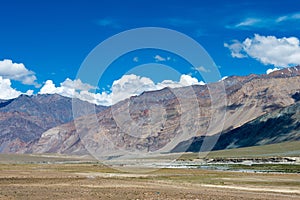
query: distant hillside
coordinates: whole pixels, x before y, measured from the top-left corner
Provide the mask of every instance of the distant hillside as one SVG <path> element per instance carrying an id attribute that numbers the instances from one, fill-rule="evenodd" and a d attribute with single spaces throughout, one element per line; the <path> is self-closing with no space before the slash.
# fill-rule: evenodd
<path id="1" fill-rule="evenodd" d="M 40 139 L 42 133 L 51 128 L 69 122 L 73 120 L 72 105 L 72 99 L 55 94 L 51 95 L 40 95 L 32 96 L 22 95 L 17 98 L 9 100 L 0 100 L 0 152 L 11 153 L 28 151 L 33 143 Z M 96 106 L 97 113 L 106 108 L 101 106 Z M 84 104 L 89 104 L 86 102 L 81 102 Z"/>
<path id="2" fill-rule="evenodd" d="M 225 132 L 221 134 L 218 141 L 212 150 L 219 150 L 236 148 L 274 144 L 289 141 L 300 141 L 300 102 L 292 105 L 266 114 L 258 118 L 239 127 Z M 191 152 L 199 152 L 202 144 L 203 144 L 204 137 L 194 137 L 189 140 L 179 143 L 173 150 L 173 152 L 180 152 L 184 151 Z"/>

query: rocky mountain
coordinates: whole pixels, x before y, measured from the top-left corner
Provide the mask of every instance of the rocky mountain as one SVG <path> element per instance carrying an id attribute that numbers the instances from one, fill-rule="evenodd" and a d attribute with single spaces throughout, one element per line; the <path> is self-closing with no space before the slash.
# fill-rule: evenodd
<path id="1" fill-rule="evenodd" d="M 53 95 L 40 95 L 32 96 L 22 95 L 17 98 L 9 100 L 0 100 L 0 152 L 5 153 L 13 153 L 17 152 L 21 153 L 29 150 L 33 144 L 39 140 L 42 133 L 49 129 L 71 121 L 73 120 L 72 105 L 72 99 L 55 94 Z M 101 106 L 96 106 L 97 113 L 106 108 Z M 89 104 L 86 102 L 80 102 L 83 104 Z"/>
<path id="2" fill-rule="evenodd" d="M 216 147 L 208 146 L 203 149 L 219 149 L 271 143 L 287 140 L 298 140 L 298 132 L 291 132 L 283 137 L 276 136 L 279 132 L 269 135 L 271 132 L 261 132 L 259 136 L 249 134 L 248 129 L 258 127 L 257 130 L 261 130 L 266 125 L 263 120 L 267 117 L 267 127 L 272 126 L 268 123 L 278 123 L 282 121 L 282 126 L 288 126 L 292 129 L 298 130 L 298 118 L 293 115 L 290 117 L 297 122 L 284 121 L 285 118 L 276 118 L 279 122 L 272 118 L 278 112 L 286 113 L 285 108 L 298 110 L 299 106 L 292 107 L 300 98 L 300 66 L 276 71 L 267 75 L 232 76 L 216 83 L 173 89 L 167 88 L 157 91 L 145 92 L 138 96 L 132 97 L 116 104 L 96 115 L 89 115 L 79 118 L 73 122 L 50 129 L 43 133 L 38 141 L 30 148 L 32 152 L 44 153 L 48 152 L 71 153 L 82 154 L 88 151 L 94 155 L 101 157 L 109 157 L 130 154 L 153 152 L 186 151 L 193 151 L 198 150 L 201 139 L 207 136 L 213 139 L 221 134 Z M 282 127 L 278 126 L 277 129 L 286 130 Z M 221 93 L 224 86 L 225 93 Z M 249 140 L 242 140 L 243 136 Z"/>
<path id="3" fill-rule="evenodd" d="M 268 113 L 237 128 L 219 134 L 219 138 L 217 142 L 214 146 L 213 150 L 219 150 L 235 148 L 264 145 L 269 144 L 279 143 L 289 141 L 295 141 L 300 140 L 300 102 L 296 102 L 296 103 L 284 108 L 279 109 L 275 111 Z M 184 151 L 193 152 L 199 152 L 204 140 L 204 136 L 199 136 L 180 143 L 171 151 L 174 152 L 180 152 Z M 297 97 L 299 94 L 297 92 Z"/>

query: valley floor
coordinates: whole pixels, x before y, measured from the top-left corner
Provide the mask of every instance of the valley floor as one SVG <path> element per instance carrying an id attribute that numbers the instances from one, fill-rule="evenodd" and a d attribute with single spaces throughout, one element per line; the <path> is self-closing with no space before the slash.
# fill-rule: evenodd
<path id="1" fill-rule="evenodd" d="M 136 173 L 123 173 L 100 164 L 85 162 L 87 163 L 59 164 L 40 164 L 34 163 L 4 164 L 0 164 L 0 199 L 205 199 L 218 199 L 222 200 L 245 199 L 268 199 L 273 200 L 280 199 L 300 199 L 300 174 L 278 174 L 256 173 L 249 173 L 218 171 L 195 169 L 162 169 L 147 173 L 142 174 Z"/>

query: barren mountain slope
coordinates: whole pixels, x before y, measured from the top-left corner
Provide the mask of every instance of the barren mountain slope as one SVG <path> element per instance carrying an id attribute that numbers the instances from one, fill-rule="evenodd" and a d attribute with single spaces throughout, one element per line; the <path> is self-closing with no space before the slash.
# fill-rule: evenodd
<path id="1" fill-rule="evenodd" d="M 142 152 L 169 151 L 179 143 L 195 136 L 219 134 L 221 130 L 230 131 L 266 113 L 292 105 L 294 102 L 299 100 L 300 82 L 300 66 L 274 72 L 268 75 L 251 75 L 243 77 L 230 77 L 220 82 L 207 85 L 173 89 L 166 88 L 162 90 L 158 91 L 145 92 L 139 96 L 133 97 L 121 102 L 102 112 L 98 113 L 96 117 L 92 115 L 79 119 L 76 123 L 77 133 L 71 124 L 58 127 L 49 130 L 42 134 L 41 138 L 37 144 L 33 146 L 32 151 L 45 152 L 49 152 L 72 153 L 63 145 L 56 145 L 63 143 L 63 140 L 67 140 L 71 143 L 79 142 L 83 142 L 85 147 L 97 154 L 109 154 L 109 152 L 119 153 L 130 152 Z M 224 101 L 224 97 L 221 92 L 222 84 L 225 84 L 226 94 L 226 106 L 223 105 Z M 220 93 L 219 99 L 214 99 L 212 107 L 211 95 L 215 97 Z M 56 146 L 52 148 L 49 148 L 52 144 Z M 58 135 L 64 135 L 64 137 L 58 137 Z M 80 153 L 79 150 L 73 153 Z M 77 141 L 79 137 L 81 141 Z"/>

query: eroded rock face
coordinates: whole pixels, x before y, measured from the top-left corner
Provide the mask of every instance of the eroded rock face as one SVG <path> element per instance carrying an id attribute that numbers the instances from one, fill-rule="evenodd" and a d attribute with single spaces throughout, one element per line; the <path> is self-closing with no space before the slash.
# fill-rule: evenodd
<path id="1" fill-rule="evenodd" d="M 31 151 L 35 153 L 51 153 L 56 152 L 54 153 L 75 154 L 80 155 L 84 154 L 84 155 L 89 153 L 87 151 L 81 142 L 78 134 L 76 134 L 76 130 L 74 124 L 75 123 L 68 123 L 54 128 L 53 128 L 43 133 L 40 138 L 37 144 L 33 145 L 33 148 L 31 148 Z"/>
<path id="2" fill-rule="evenodd" d="M 251 121 L 231 130 L 220 133 L 219 139 L 215 145 L 214 144 L 213 150 L 221 150 L 235 148 L 272 144 L 290 141 L 296 141 L 300 140 L 300 103 L 298 102 L 284 108 L 278 109 L 263 115 Z M 183 142 L 179 143 L 171 152 L 182 152 L 183 150 L 193 152 L 199 152 L 202 144 L 203 144 L 204 138 L 200 136 L 201 137 L 195 137 Z M 185 149 L 188 143 L 188 149 L 186 150 Z"/>
<path id="3" fill-rule="evenodd" d="M 23 153 L 32 151 L 32 145 L 39 140 L 43 132 L 49 129 L 71 121 L 73 120 L 72 105 L 72 100 L 73 99 L 54 94 L 55 95 L 44 95 L 30 96 L 22 95 L 15 99 L 9 100 L 0 100 L 0 153 Z M 103 110 L 105 107 L 100 106 L 96 108 L 99 111 Z M 87 102 L 83 102 L 84 104 L 88 104 Z"/>
<path id="4" fill-rule="evenodd" d="M 38 142 L 33 146 L 32 151 L 44 152 L 78 153 L 82 153 L 87 150 L 78 146 L 79 150 L 74 148 L 74 152 L 66 147 L 75 144 L 83 143 L 86 148 L 93 153 L 106 155 L 113 151 L 116 154 L 123 154 L 127 152 L 146 152 L 169 151 L 177 146 L 177 144 L 190 138 L 206 135 L 214 135 L 219 134 L 221 129 L 225 132 L 229 132 L 265 114 L 291 105 L 295 103 L 298 97 L 294 95 L 300 92 L 300 66 L 292 68 L 281 70 L 265 75 L 251 75 L 243 77 L 232 76 L 226 79 L 222 82 L 214 83 L 204 86 L 196 86 L 184 88 L 171 89 L 167 88 L 159 91 L 145 92 L 139 96 L 125 100 L 94 116 L 88 116 L 80 118 L 75 122 L 76 126 L 76 132 L 73 125 L 65 125 L 51 129 L 43 134 Z M 220 99 L 214 99 L 214 105 L 212 108 L 212 102 L 210 98 L 212 92 L 217 94 L 220 93 Z M 222 96 L 219 88 L 220 84 L 224 84 L 226 89 L 226 96 Z M 181 151 L 187 150 L 193 141 L 191 139 Z M 226 105 L 222 105 L 223 99 L 221 98 L 226 98 Z M 224 111 L 226 115 L 223 122 Z M 212 116 L 218 120 L 212 120 Z M 53 142 L 47 143 L 48 139 Z M 54 144 L 55 148 L 50 145 Z"/>

